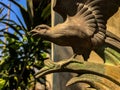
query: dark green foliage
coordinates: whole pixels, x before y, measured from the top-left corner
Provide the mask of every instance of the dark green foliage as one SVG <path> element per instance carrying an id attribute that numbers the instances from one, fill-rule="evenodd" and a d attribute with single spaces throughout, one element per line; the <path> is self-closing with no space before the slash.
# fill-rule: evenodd
<path id="1" fill-rule="evenodd" d="M 27 9 L 26 9 L 15 0 L 10 0 L 11 3 L 16 5 L 20 10 L 25 24 L 23 24 L 23 23 L 19 17 L 15 12 L 15 11 L 10 8 L 5 4 L 1 2 L 0 1 L 0 5 L 4 7 L 5 8 L 10 9 L 11 12 L 14 13 L 20 24 L 14 20 L 6 19 L 6 14 L 2 16 L 0 16 L 0 24 L 7 25 L 8 25 L 10 30 L 13 30 L 13 33 L 8 30 L 7 32 L 5 27 L 1 29 L 0 27 L 0 50 L 2 53 L 1 57 L 0 58 L 0 79 L 6 80 L 5 81 L 3 88 L 5 90 L 12 90 L 14 89 L 19 90 L 24 90 L 32 86 L 34 90 L 36 82 L 45 83 L 40 80 L 41 79 L 36 79 L 34 76 L 35 72 L 43 67 L 43 62 L 46 58 L 46 56 L 50 47 L 50 43 L 49 43 L 45 41 L 41 38 L 39 39 L 35 39 L 30 36 L 29 31 L 35 27 L 36 25 L 44 23 L 45 24 L 50 25 L 51 20 L 50 19 L 51 15 L 50 14 L 50 0 L 44 1 L 46 0 L 26 0 L 27 4 Z M 2 9 L 0 9 L 0 13 L 2 13 Z M 5 41 L 2 39 L 3 37 L 5 40 Z"/>

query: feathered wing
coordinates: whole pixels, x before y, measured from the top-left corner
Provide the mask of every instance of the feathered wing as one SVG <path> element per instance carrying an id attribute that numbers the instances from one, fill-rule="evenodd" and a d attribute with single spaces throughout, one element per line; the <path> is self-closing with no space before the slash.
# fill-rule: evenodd
<path id="1" fill-rule="evenodd" d="M 77 12 L 78 5 L 77 7 L 77 5 L 78 3 L 89 4 L 89 6 L 94 6 L 95 4 L 99 6 L 100 10 L 100 13 L 101 11 L 104 17 L 105 22 L 106 21 L 115 13 L 116 13 L 120 5 L 120 0 L 55 0 L 54 9 L 54 10 L 60 14 L 64 19 L 64 21 L 67 17 L 67 15 L 72 16 L 74 16 Z"/>
<path id="2" fill-rule="evenodd" d="M 78 6 L 77 13 L 74 17 L 78 19 L 78 24 L 80 21 L 81 27 L 86 27 L 84 32 L 85 32 L 87 36 L 90 36 L 91 40 L 93 46 L 95 47 L 102 44 L 105 38 L 106 27 L 105 22 L 103 18 L 103 15 L 100 10 L 100 6 L 98 4 L 102 2 L 102 0 L 94 0 L 92 1 L 88 0 L 87 2 L 83 3 L 78 3 Z"/>
<path id="3" fill-rule="evenodd" d="M 108 31 L 105 32 L 105 24 L 103 16 L 103 14 L 101 13 L 99 8 L 101 7 L 94 4 L 96 4 L 102 0 L 97 0 L 95 1 L 87 2 L 89 7 L 92 7 L 89 9 L 91 9 L 93 13 L 89 15 L 92 15 L 93 14 L 95 18 L 96 22 L 96 27 L 97 25 L 96 29 L 98 29 L 94 31 L 97 33 L 94 33 L 94 35 L 92 39 L 94 39 L 93 45 L 94 44 L 98 44 L 96 43 L 101 44 L 99 42 L 101 41 L 99 40 L 105 39 L 105 41 L 104 45 L 103 45 L 100 47 L 98 48 L 104 51 L 97 51 L 98 54 L 104 59 L 105 63 L 109 64 L 120 65 L 120 37 L 118 37 L 112 33 Z M 91 19 L 87 18 L 89 19 L 85 21 L 91 21 L 93 19 L 89 18 Z M 90 22 L 88 23 L 93 25 L 90 26 L 94 25 L 91 23 L 93 22 Z M 93 23 L 95 23 L 94 21 Z"/>
<path id="4" fill-rule="evenodd" d="M 100 56 L 102 57 L 106 64 L 107 63 L 116 65 L 120 65 L 120 38 L 115 35 L 112 33 L 108 31 L 106 31 L 106 25 L 102 12 L 100 10 L 100 6 L 97 5 L 98 2 L 99 4 L 101 0 L 95 0 L 97 1 L 86 2 L 85 4 L 81 4 L 81 2 L 78 7 L 78 13 L 76 15 L 78 19 L 78 16 L 80 20 L 83 19 L 84 19 L 84 22 L 87 28 L 86 30 L 88 30 L 87 32 L 92 36 L 91 39 L 93 46 L 95 47 L 99 45 L 101 45 L 97 50 L 96 48 L 96 53 Z M 102 46 L 101 43 L 102 43 L 105 42 Z"/>

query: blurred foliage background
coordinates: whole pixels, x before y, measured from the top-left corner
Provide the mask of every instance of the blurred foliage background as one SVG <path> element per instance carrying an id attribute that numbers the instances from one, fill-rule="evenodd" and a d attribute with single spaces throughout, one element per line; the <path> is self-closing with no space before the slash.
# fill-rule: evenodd
<path id="1" fill-rule="evenodd" d="M 11 4 L 13 4 L 20 9 L 20 11 L 24 21 L 21 21 L 21 19 L 14 10 L 7 5 L 1 1 L 0 2 L 0 26 L 5 26 L 4 28 L 0 28 L 0 50 L 1 54 L 0 59 L 0 90 L 2 89 L 5 90 L 23 90 L 31 88 L 34 90 L 36 85 L 38 82 L 45 85 L 45 77 L 41 78 L 38 79 L 34 77 L 35 72 L 43 67 L 43 62 L 46 58 L 50 48 L 50 43 L 46 41 L 45 41 L 41 38 L 32 38 L 29 32 L 31 30 L 36 26 L 40 24 L 44 24 L 51 25 L 51 0 L 26 0 L 27 5 L 27 9 L 21 5 L 19 4 L 17 0 L 9 0 Z M 15 15 L 17 19 L 17 21 L 13 20 L 7 18 L 8 13 L 3 13 L 5 9 L 7 9 Z M 12 34 L 10 30 L 14 31 L 12 32 Z"/>

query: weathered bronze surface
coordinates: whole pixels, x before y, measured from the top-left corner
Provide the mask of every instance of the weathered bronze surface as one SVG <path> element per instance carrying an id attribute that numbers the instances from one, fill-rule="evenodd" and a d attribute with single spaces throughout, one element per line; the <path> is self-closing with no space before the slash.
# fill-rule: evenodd
<path id="1" fill-rule="evenodd" d="M 56 0 L 56 4 L 55 5 L 54 10 L 60 14 L 63 18 L 65 20 L 64 23 L 59 24 L 52 28 L 46 25 L 41 25 L 37 26 L 34 30 L 31 31 L 34 37 L 41 37 L 56 44 L 63 46 L 71 46 L 75 55 L 70 59 L 65 61 L 55 62 L 46 61 L 47 64 L 45 66 L 37 75 L 36 77 L 39 77 L 46 74 L 53 72 L 74 72 L 79 74 L 80 75 L 70 80 L 66 85 L 70 85 L 77 82 L 82 82 L 86 83 L 90 85 L 91 86 L 87 88 L 94 88 L 98 90 L 116 90 L 120 89 L 120 77 L 119 79 L 120 71 L 120 67 L 119 69 L 120 63 L 120 38 L 113 34 L 107 30 L 106 29 L 107 20 L 115 13 L 116 13 L 120 5 L 120 1 L 116 0 Z M 85 61 L 87 61 L 92 50 L 93 50 L 103 59 L 104 63 L 105 64 L 99 64 L 87 62 L 81 62 L 77 60 L 72 60 L 78 55 L 82 55 Z M 106 65 L 109 64 L 111 65 Z"/>
<path id="2" fill-rule="evenodd" d="M 120 76 L 119 78 L 120 72 L 120 67 L 118 66 L 113 66 L 102 64 L 95 63 L 89 62 L 84 62 L 74 59 L 69 60 L 71 61 L 67 60 L 63 60 L 58 62 L 53 62 L 50 60 L 45 61 L 45 67 L 44 67 L 36 74 L 36 78 L 38 78 L 49 73 L 60 72 L 71 72 L 78 73 L 78 76 L 74 77 L 70 80 L 67 82 L 66 86 L 68 86 L 75 83 L 81 83 L 79 82 L 83 83 L 82 82 L 90 84 L 90 87 L 87 88 L 95 88 L 97 90 L 119 90 L 120 88 Z"/>
<path id="3" fill-rule="evenodd" d="M 103 7 L 105 8 L 105 1 L 103 0 L 89 0 L 82 2 L 80 1 L 82 0 L 70 0 L 68 4 L 68 0 L 63 3 L 67 5 L 62 5 L 60 6 L 60 1 L 58 0 L 59 1 L 55 4 L 59 3 L 57 6 L 56 4 L 55 10 L 57 10 L 58 9 L 58 11 L 65 19 L 65 15 L 66 17 L 65 22 L 61 24 L 56 25 L 54 28 L 50 28 L 49 26 L 45 25 L 41 25 L 37 26 L 33 31 L 32 29 L 32 33 L 34 33 L 34 36 L 43 37 L 43 38 L 52 42 L 59 45 L 64 46 L 70 46 L 72 47 L 75 54 L 83 55 L 83 56 L 86 61 L 89 57 L 90 52 L 97 47 L 101 46 L 104 42 L 111 44 L 113 44 L 114 41 L 115 46 L 114 44 L 115 48 L 117 45 L 119 49 L 120 48 L 120 44 L 115 44 L 117 41 L 118 40 L 119 43 L 120 39 L 115 40 L 116 39 L 110 38 L 111 35 L 107 32 L 106 34 L 106 23 L 107 18 L 109 18 L 108 14 L 105 13 L 105 9 L 104 8 L 104 12 L 101 11 L 103 11 Z M 116 12 L 110 11 L 109 16 L 111 13 L 115 13 Z M 73 6 L 71 10 L 69 7 L 70 5 L 70 8 L 72 4 Z M 62 4 L 62 0 L 61 0 L 61 4 Z M 67 16 L 68 14 L 68 18 Z M 58 8 L 59 7 L 59 9 Z"/>

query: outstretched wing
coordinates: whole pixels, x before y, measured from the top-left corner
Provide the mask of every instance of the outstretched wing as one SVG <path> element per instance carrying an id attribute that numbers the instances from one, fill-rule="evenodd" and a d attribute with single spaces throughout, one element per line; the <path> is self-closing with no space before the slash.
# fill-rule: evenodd
<path id="1" fill-rule="evenodd" d="M 77 8 L 78 8 L 77 4 L 80 3 L 85 4 L 86 3 L 87 4 L 91 3 L 92 4 L 94 5 L 94 4 L 95 3 L 95 4 L 99 6 L 100 8 L 100 13 L 101 11 L 104 17 L 104 20 L 108 20 L 109 18 L 110 17 L 115 13 L 117 12 L 120 5 L 120 0 L 55 0 L 54 9 L 54 10 L 60 14 L 64 19 L 64 21 L 67 17 L 67 15 L 72 16 L 74 16 L 77 12 Z M 95 2 L 92 3 L 90 2 Z"/>
<path id="2" fill-rule="evenodd" d="M 77 3 L 78 6 L 77 11 L 77 12 L 74 17 L 77 18 L 78 22 L 79 23 L 83 26 L 80 27 L 86 27 L 84 31 L 85 31 L 85 33 L 89 36 L 91 36 L 91 39 L 92 43 L 94 46 L 95 47 L 99 45 L 101 45 L 101 42 L 102 44 L 105 38 L 106 26 L 104 18 L 102 12 L 100 11 L 101 9 L 99 3 L 103 2 L 101 1 L 103 0 L 95 0 L 91 1 L 89 0 L 83 3 Z"/>

